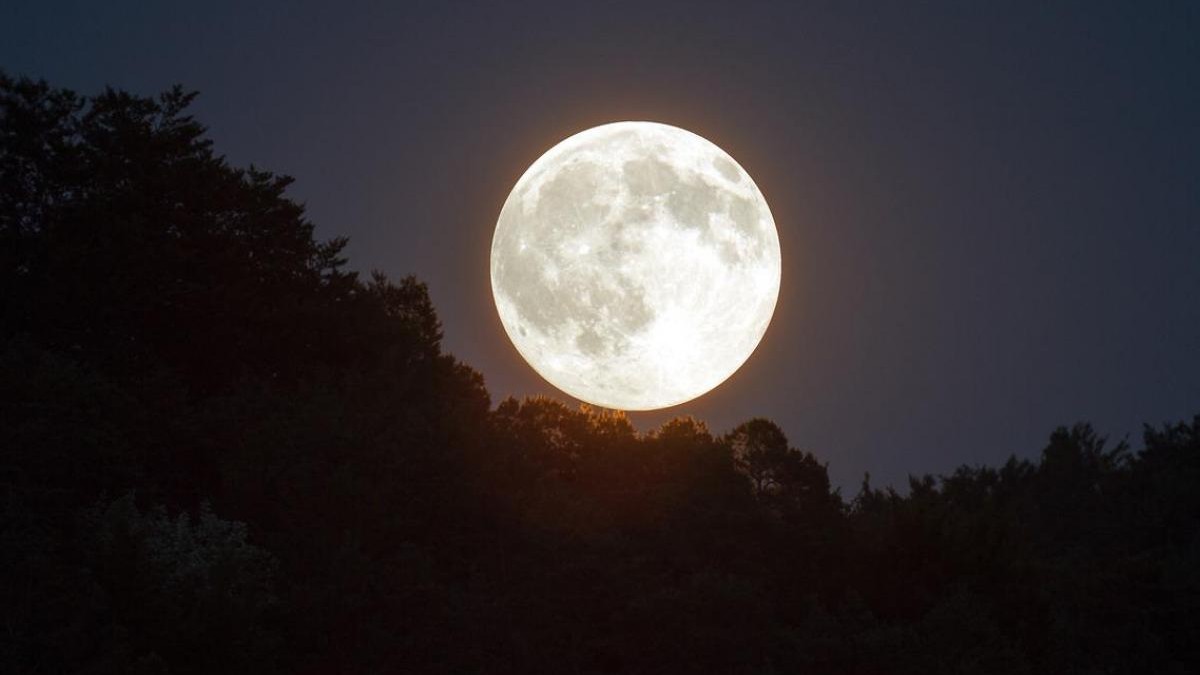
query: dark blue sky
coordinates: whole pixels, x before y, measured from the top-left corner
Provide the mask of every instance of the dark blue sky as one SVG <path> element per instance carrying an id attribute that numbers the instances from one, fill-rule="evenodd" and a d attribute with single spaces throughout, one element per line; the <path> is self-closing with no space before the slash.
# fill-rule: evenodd
<path id="1" fill-rule="evenodd" d="M 426 280 L 445 324 L 447 348 L 485 374 L 495 401 L 508 394 L 554 393 L 517 357 L 492 307 L 487 265 L 491 233 L 504 197 L 527 165 L 558 140 L 597 123 L 627 119 L 656 120 L 688 128 L 716 142 L 747 168 L 767 197 L 779 225 L 784 257 L 784 285 L 775 319 L 758 351 L 737 375 L 706 397 L 662 413 L 633 416 L 642 429 L 676 414 L 696 414 L 718 431 L 755 415 L 778 421 L 796 446 L 814 451 L 851 495 L 865 470 L 879 483 L 902 483 L 905 475 L 1036 454 L 1052 427 L 1088 419 L 1113 437 L 1139 434 L 1142 423 L 1182 419 L 1200 408 L 1200 3 L 860 3 L 642 2 L 241 3 L 28 2 L 0 7 L 0 68 L 90 93 L 107 84 L 149 95 L 177 82 L 203 93 L 194 110 L 228 159 L 291 174 L 321 236 L 348 235 L 352 265 Z"/>

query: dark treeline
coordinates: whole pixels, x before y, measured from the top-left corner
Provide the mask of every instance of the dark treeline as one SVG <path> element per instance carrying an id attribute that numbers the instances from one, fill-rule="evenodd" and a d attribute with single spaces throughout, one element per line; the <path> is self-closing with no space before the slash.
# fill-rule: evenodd
<path id="1" fill-rule="evenodd" d="M 832 490 L 822 461 L 792 447 L 776 425 L 758 418 L 716 437 L 699 420 L 681 418 L 639 435 L 624 416 L 539 398 L 491 403 L 480 375 L 441 350 L 440 324 L 422 283 L 360 277 L 344 268 L 343 241 L 317 242 L 300 206 L 286 198 L 287 177 L 227 165 L 186 110 L 192 96 L 176 89 L 152 100 L 113 90 L 88 99 L 40 83 L 0 76 L 0 670 L 15 673 L 916 673 L 1187 673 L 1200 669 L 1200 420 L 1146 429 L 1140 450 L 1108 443 L 1085 424 L 1054 431 L 1038 459 L 913 479 L 905 494 L 864 486 L 853 499 Z"/>

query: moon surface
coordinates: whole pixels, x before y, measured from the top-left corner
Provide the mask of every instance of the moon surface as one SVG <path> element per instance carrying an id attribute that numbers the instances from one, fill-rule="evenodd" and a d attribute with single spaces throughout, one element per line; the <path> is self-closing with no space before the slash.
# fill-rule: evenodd
<path id="1" fill-rule="evenodd" d="M 544 379 L 571 396 L 595 405 L 622 410 L 651 410 L 680 404 L 708 392 L 732 375 L 749 357 L 766 331 L 776 305 L 781 279 L 781 255 L 777 229 L 764 197 L 745 170 L 717 145 L 684 129 L 652 122 L 619 122 L 591 128 L 560 142 L 535 161 L 516 183 L 500 212 L 491 250 L 491 287 L 502 324 L 520 354 Z"/>

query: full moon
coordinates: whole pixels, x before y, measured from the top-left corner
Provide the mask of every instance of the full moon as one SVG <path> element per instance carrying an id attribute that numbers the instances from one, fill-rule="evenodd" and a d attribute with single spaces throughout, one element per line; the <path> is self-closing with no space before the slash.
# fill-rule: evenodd
<path id="1" fill-rule="evenodd" d="M 494 298 L 503 326 L 520 354 L 546 380 L 571 396 L 594 405 L 621 410 L 651 410 L 680 404 L 706 393 L 730 377 L 749 357 L 766 331 L 776 305 L 781 280 L 781 255 L 777 229 L 764 197 L 745 170 L 729 155 L 707 139 L 674 126 L 649 122 L 619 122 L 591 128 L 563 140 L 537 159 L 517 181 L 499 215 L 491 250 L 491 279 Z"/>

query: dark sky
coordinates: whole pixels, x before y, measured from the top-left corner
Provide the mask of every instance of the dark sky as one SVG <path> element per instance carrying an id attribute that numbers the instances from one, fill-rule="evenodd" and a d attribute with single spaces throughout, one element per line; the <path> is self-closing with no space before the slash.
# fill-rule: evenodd
<path id="1" fill-rule="evenodd" d="M 343 3 L 294 1 L 283 3 L 24 2 L 0 7 L 0 68 L 90 93 L 107 84 L 149 95 L 177 82 L 203 93 L 194 110 L 228 159 L 291 174 L 321 237 L 348 235 L 352 266 L 425 279 L 443 319 L 448 349 L 484 373 L 493 397 L 554 392 L 521 361 L 502 330 L 491 300 L 487 262 L 492 230 L 504 197 L 526 167 L 557 140 L 596 124 L 633 118 L 686 127 L 719 144 L 747 169 L 766 195 L 780 230 L 784 267 L 780 303 L 764 341 L 743 369 L 707 396 L 661 413 L 633 415 L 641 429 L 678 414 L 698 415 L 718 432 L 755 415 L 775 419 L 794 443 L 828 461 L 833 479 L 852 495 L 864 470 L 879 483 L 902 483 L 906 475 L 1035 454 L 1053 427 L 1086 419 L 1116 438 L 1140 433 L 1141 423 L 1182 419 L 1200 411 L 1200 3 L 879 3 L 433 2 Z"/>

